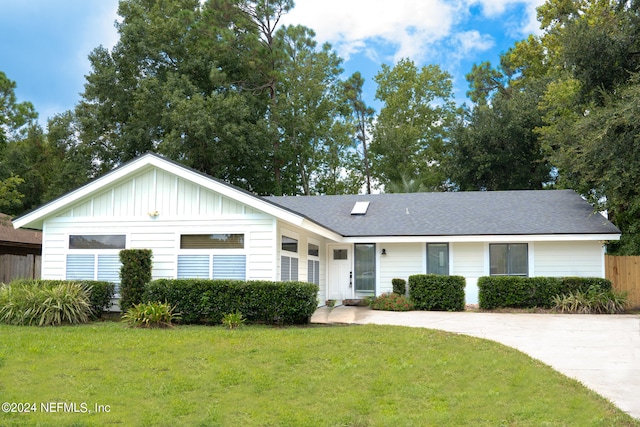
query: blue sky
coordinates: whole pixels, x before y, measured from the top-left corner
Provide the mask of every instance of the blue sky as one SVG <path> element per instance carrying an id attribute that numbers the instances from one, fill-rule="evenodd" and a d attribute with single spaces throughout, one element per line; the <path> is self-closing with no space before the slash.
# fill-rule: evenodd
<path id="1" fill-rule="evenodd" d="M 402 58 L 410 58 L 418 65 L 437 64 L 453 76 L 455 97 L 458 103 L 464 102 L 467 83 L 464 77 L 471 69 L 472 64 L 488 60 L 496 65 L 500 54 L 528 35 L 539 31 L 534 9 L 544 1 L 538 0 L 297 0 L 295 8 L 283 19 L 283 24 L 302 24 L 314 29 L 318 43 L 329 42 L 344 60 L 345 77 L 359 70 L 366 79 L 364 90 L 366 98 L 374 108 L 379 109 L 379 104 L 374 100 L 375 88 L 373 77 L 384 63 L 392 65 Z M 118 0 L 0 0 L 0 70 L 17 83 L 16 94 L 19 101 L 29 101 L 33 103 L 42 123 L 54 115 L 73 108 L 80 98 L 86 76 L 91 70 L 86 56 L 100 44 L 110 49 L 119 39 L 113 23 L 117 20 Z"/>

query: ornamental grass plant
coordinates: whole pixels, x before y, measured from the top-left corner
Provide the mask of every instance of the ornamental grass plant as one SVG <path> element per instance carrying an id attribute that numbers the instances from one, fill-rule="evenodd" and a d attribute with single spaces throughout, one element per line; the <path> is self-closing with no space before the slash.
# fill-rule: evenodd
<path id="1" fill-rule="evenodd" d="M 0 323 L 19 325 L 54 326 L 67 323 L 72 324 L 86 323 L 90 320 L 92 313 L 92 307 L 90 299 L 90 290 L 80 283 L 62 281 L 56 282 L 45 282 L 39 283 L 35 281 L 23 282 L 19 281 L 8 285 L 0 285 Z"/>

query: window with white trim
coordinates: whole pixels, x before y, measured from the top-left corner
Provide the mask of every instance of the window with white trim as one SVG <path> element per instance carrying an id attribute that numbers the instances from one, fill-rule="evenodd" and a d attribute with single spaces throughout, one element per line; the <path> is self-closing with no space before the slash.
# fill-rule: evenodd
<path id="1" fill-rule="evenodd" d="M 307 281 L 314 284 L 319 285 L 320 283 L 319 272 L 320 268 L 319 253 L 319 246 L 312 243 L 308 243 L 308 260 Z"/>
<path id="2" fill-rule="evenodd" d="M 449 275 L 449 266 L 448 243 L 427 243 L 427 274 Z"/>
<path id="3" fill-rule="evenodd" d="M 221 234 L 181 234 L 180 239 L 180 252 L 177 258 L 177 278 L 233 279 L 238 280 L 246 280 L 246 255 L 244 251 L 244 234 Z"/>
<path id="4" fill-rule="evenodd" d="M 490 266 L 490 275 L 528 276 L 528 243 L 499 243 L 499 244 L 489 244 Z"/>
<path id="5" fill-rule="evenodd" d="M 281 281 L 298 281 L 298 240 L 284 235 L 283 234 L 281 242 Z"/>
<path id="6" fill-rule="evenodd" d="M 121 265 L 119 257 L 119 251 L 126 248 L 126 235 L 69 235 L 69 252 L 66 257 L 66 271 L 65 278 L 69 280 L 95 280 L 112 282 L 116 284 L 115 294 L 119 294 L 120 274 Z"/>

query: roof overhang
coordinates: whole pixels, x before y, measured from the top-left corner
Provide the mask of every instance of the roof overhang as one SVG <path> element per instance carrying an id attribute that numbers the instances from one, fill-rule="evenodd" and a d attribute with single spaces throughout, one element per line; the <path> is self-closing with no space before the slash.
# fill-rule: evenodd
<path id="1" fill-rule="evenodd" d="M 358 236 L 344 237 L 342 241 L 346 243 L 409 243 L 438 242 L 447 242 L 451 243 L 460 242 L 522 242 L 551 241 L 616 241 L 620 239 L 620 234 L 531 234 L 529 235 L 437 235 L 419 236 Z"/>

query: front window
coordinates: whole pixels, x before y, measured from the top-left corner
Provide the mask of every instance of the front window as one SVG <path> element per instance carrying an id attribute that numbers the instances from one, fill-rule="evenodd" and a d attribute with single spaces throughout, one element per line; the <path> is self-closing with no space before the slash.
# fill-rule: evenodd
<path id="1" fill-rule="evenodd" d="M 375 271 L 376 267 L 375 262 L 375 244 L 355 244 L 355 290 L 359 292 L 371 294 L 375 294 L 375 284 L 376 280 L 375 275 Z"/>
<path id="2" fill-rule="evenodd" d="M 244 249 L 244 234 L 193 234 L 189 235 L 180 235 L 180 249 Z"/>
<path id="3" fill-rule="evenodd" d="M 525 243 L 503 243 L 499 244 L 489 244 L 490 254 L 490 275 L 528 276 L 528 245 Z"/>
<path id="4" fill-rule="evenodd" d="M 125 235 L 69 235 L 69 249 L 125 249 L 126 237 Z"/>
<path id="5" fill-rule="evenodd" d="M 180 249 L 184 250 L 177 256 L 177 278 L 188 278 L 223 279 L 246 280 L 246 255 L 243 253 L 245 234 L 221 234 L 180 234 Z"/>
<path id="6" fill-rule="evenodd" d="M 449 275 L 449 268 L 448 243 L 427 243 L 427 273 L 432 274 L 445 275 Z"/>
<path id="7" fill-rule="evenodd" d="M 96 235 L 85 234 L 81 235 L 69 235 L 69 252 L 66 256 L 65 271 L 65 278 L 69 280 L 95 280 L 112 282 L 116 284 L 115 292 L 119 295 L 120 271 L 121 265 L 119 257 L 119 251 L 126 248 L 126 235 Z"/>

